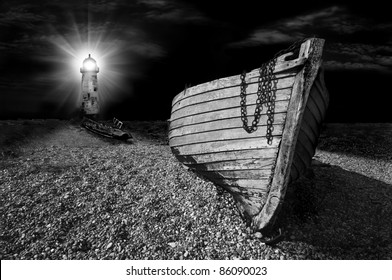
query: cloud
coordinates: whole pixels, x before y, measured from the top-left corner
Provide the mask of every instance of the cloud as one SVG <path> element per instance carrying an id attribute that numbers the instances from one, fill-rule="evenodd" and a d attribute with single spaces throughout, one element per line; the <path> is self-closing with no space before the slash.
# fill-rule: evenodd
<path id="1" fill-rule="evenodd" d="M 344 10 L 340 7 L 336 6 L 332 6 L 318 11 L 315 11 L 312 13 L 301 15 L 291 18 L 282 21 L 281 23 L 284 27 L 292 29 L 297 29 L 311 26 L 318 22 L 333 18 Z"/>
<path id="2" fill-rule="evenodd" d="M 386 45 L 363 44 L 353 43 L 349 44 L 347 43 L 332 43 L 326 50 L 326 59 L 324 63 L 325 69 L 336 70 L 375 70 L 385 72 L 392 72 L 392 45 Z"/>
<path id="3" fill-rule="evenodd" d="M 339 6 L 332 6 L 320 10 L 316 10 L 307 14 L 297 15 L 293 17 L 276 20 L 256 29 L 252 31 L 248 37 L 238 42 L 234 42 L 229 46 L 234 47 L 242 47 L 281 43 L 289 43 L 307 37 L 327 35 L 333 34 L 336 36 L 343 36 L 352 35 L 359 32 L 388 32 L 392 28 L 392 24 L 386 23 L 374 23 L 370 19 L 357 16 L 348 11 L 346 8 Z"/>
<path id="4" fill-rule="evenodd" d="M 288 18 L 274 21 L 252 31 L 247 38 L 238 42 L 231 43 L 229 47 L 242 48 L 264 45 L 277 44 L 290 44 L 300 39 L 308 37 L 317 36 L 329 39 L 324 49 L 324 64 L 327 69 L 334 70 L 370 70 L 386 72 L 392 72 L 392 39 L 390 31 L 392 28 L 392 23 L 384 22 L 375 23 L 369 18 L 360 17 L 348 11 L 346 8 L 338 6 L 332 6 L 327 8 Z M 352 43 L 358 41 L 358 37 L 362 43 Z M 371 42 L 371 38 L 377 38 Z M 369 39 L 369 43 L 365 42 Z"/>
<path id="5" fill-rule="evenodd" d="M 373 63 L 367 62 L 344 62 L 331 60 L 329 61 L 325 61 L 323 64 L 324 68 L 328 70 L 357 70 L 355 71 L 362 70 L 371 70 L 383 72 L 391 72 L 391 68 L 381 65 Z"/>
<path id="6" fill-rule="evenodd" d="M 16 6 L 12 7 L 7 11 L 0 14 L 0 26 L 9 27 L 18 26 L 29 29 L 34 27 L 37 23 L 38 24 L 45 22 L 52 21 L 54 17 L 48 15 L 37 14 L 29 10 L 34 6 L 26 4 L 24 5 Z"/>
<path id="7" fill-rule="evenodd" d="M 139 0 L 138 3 L 147 8 L 145 14 L 144 13 L 145 18 L 156 21 L 163 21 L 175 23 L 191 23 L 195 24 L 206 23 L 210 22 L 211 20 L 205 16 L 198 10 L 193 6 L 188 3 L 178 1 L 170 0 Z"/>
<path id="8" fill-rule="evenodd" d="M 267 29 L 260 29 L 253 33 L 249 38 L 244 41 L 233 43 L 229 45 L 232 47 L 238 47 L 251 46 L 262 45 L 277 44 L 295 41 L 302 37 L 302 33 L 294 33 L 290 34 L 283 32 L 279 30 Z"/>
<path id="9" fill-rule="evenodd" d="M 320 25 L 320 22 L 332 17 L 341 12 L 342 9 L 336 6 L 321 10 L 312 13 L 295 16 L 291 18 L 282 19 L 269 23 L 262 27 L 253 30 L 248 38 L 241 41 L 230 44 L 231 47 L 242 47 L 283 43 L 288 43 L 307 37 L 313 36 L 312 30 L 314 30 L 315 24 Z"/>

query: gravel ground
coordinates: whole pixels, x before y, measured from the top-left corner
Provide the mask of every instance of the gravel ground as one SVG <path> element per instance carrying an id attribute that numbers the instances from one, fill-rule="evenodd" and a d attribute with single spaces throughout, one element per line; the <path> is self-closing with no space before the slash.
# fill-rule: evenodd
<path id="1" fill-rule="evenodd" d="M 306 177 L 291 185 L 277 225 L 283 228 L 284 239 L 274 246 L 264 244 L 250 232 L 237 213 L 231 196 L 217 189 L 212 183 L 202 180 L 182 167 L 171 153 L 167 143 L 165 122 L 125 122 L 135 139 L 126 143 L 95 136 L 84 130 L 75 122 L 52 120 L 0 121 L 0 259 L 392 259 L 392 164 L 392 125 L 328 125 L 320 140 L 312 171 Z"/>

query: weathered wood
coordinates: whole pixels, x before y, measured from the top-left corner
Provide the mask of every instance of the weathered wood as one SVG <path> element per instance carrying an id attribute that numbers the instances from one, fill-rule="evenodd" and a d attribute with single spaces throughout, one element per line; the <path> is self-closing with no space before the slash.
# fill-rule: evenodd
<path id="1" fill-rule="evenodd" d="M 301 114 L 301 107 L 305 105 L 304 101 L 303 90 L 303 86 L 304 80 L 302 70 L 298 75 L 293 87 L 292 98 L 288 108 L 287 117 L 285 127 L 285 131 L 283 132 L 281 145 L 276 164 L 275 172 L 270 191 L 269 191 L 266 203 L 262 209 L 257 215 L 256 217 L 249 217 L 252 221 L 255 228 L 266 228 L 272 221 L 274 215 L 279 206 L 283 196 L 284 196 L 284 192 L 281 187 L 285 188 L 287 184 L 287 178 L 289 175 L 289 167 L 291 167 L 291 163 L 293 158 L 296 138 L 299 128 L 298 122 L 299 122 Z"/>
<path id="2" fill-rule="evenodd" d="M 226 108 L 235 107 L 239 106 L 240 102 L 239 96 L 236 98 L 232 98 L 220 100 L 213 100 L 206 102 L 194 104 L 193 106 L 188 106 L 182 107 L 182 106 L 173 111 L 172 110 L 172 115 L 171 120 L 177 119 L 182 116 L 192 115 L 193 114 L 212 111 L 216 110 L 220 110 Z M 277 89 L 288 88 L 292 86 L 294 81 L 294 77 L 290 77 L 278 80 Z M 237 91 L 239 95 L 240 90 L 238 86 Z M 287 98 L 283 99 L 287 101 Z M 247 103 L 250 104 L 252 103 Z"/>
<path id="3" fill-rule="evenodd" d="M 277 148 L 270 148 L 260 149 L 257 148 L 253 149 L 244 149 L 228 151 L 212 152 L 203 153 L 185 154 L 178 154 L 176 150 L 172 149 L 177 158 L 184 164 L 188 165 L 193 164 L 201 164 L 228 161 L 246 159 L 256 159 L 267 160 L 271 158 L 276 159 L 277 152 Z"/>
<path id="4" fill-rule="evenodd" d="M 241 108 L 239 104 L 237 106 L 229 107 L 225 107 L 221 104 L 217 105 L 218 106 L 203 106 L 199 108 L 195 108 L 191 107 L 189 110 L 185 111 L 181 110 L 182 111 L 176 111 L 172 116 L 172 121 L 182 118 L 192 117 L 195 122 L 201 122 L 209 120 L 216 120 L 221 118 L 225 118 L 237 116 L 241 116 Z M 275 105 L 275 111 L 278 113 L 284 112 L 286 111 L 289 100 L 282 101 L 277 101 Z M 246 105 L 247 111 L 250 116 L 249 118 L 253 117 L 256 105 Z M 265 107 L 263 110 L 265 115 Z"/>
<path id="5" fill-rule="evenodd" d="M 319 75 L 318 79 L 316 79 L 313 85 L 314 85 L 318 92 L 318 94 L 315 98 L 317 101 L 322 103 L 322 106 L 320 103 L 320 108 L 322 108 L 323 116 L 323 120 L 324 120 L 329 104 L 329 94 L 325 84 L 324 75 L 324 71 L 323 67 L 320 67 L 318 76 Z"/>
<path id="6" fill-rule="evenodd" d="M 206 92 L 221 88 L 225 88 L 240 84 L 241 82 L 240 75 L 235 75 L 233 76 L 227 77 L 214 80 L 206 83 L 200 84 L 184 90 L 177 95 L 173 98 L 172 105 L 174 105 L 178 100 L 183 99 L 186 95 L 187 97 L 191 96 L 196 95 L 202 92 Z M 291 64 L 293 67 L 292 68 L 297 67 L 302 65 L 307 60 L 301 58 L 292 62 L 288 61 L 279 65 L 279 62 L 275 67 L 274 72 L 278 78 L 294 73 L 298 73 L 298 71 L 293 72 L 289 71 L 286 73 L 281 73 L 279 76 L 279 72 L 288 71 L 291 67 L 286 68 L 284 67 Z M 259 75 L 259 69 L 257 68 L 247 73 L 245 79 L 246 83 L 250 83 L 257 82 Z"/>
<path id="7" fill-rule="evenodd" d="M 271 170 L 251 170 L 247 169 L 249 170 L 231 170 L 211 171 L 197 170 L 200 175 L 207 176 L 208 178 L 221 179 L 219 178 L 232 179 L 269 179 L 270 173 L 271 175 Z"/>
<path id="8" fill-rule="evenodd" d="M 306 108 L 312 115 L 314 119 L 315 117 L 316 123 L 321 123 L 322 119 L 322 116 L 317 106 L 314 101 L 309 94 L 309 98 L 308 101 L 306 105 Z"/>
<path id="9" fill-rule="evenodd" d="M 242 124 L 240 108 L 234 108 L 226 110 L 215 112 L 211 112 L 199 115 L 194 115 L 178 119 L 170 122 L 170 126 L 169 129 L 170 133 L 174 133 L 176 130 L 186 126 L 194 126 L 198 125 L 202 126 L 206 125 L 207 126 L 222 125 L 219 127 L 224 127 L 230 123 L 229 127 L 233 126 L 235 127 L 244 125 Z M 277 124 L 284 123 L 286 117 L 286 113 L 277 111 L 275 107 L 275 115 L 277 122 Z M 259 124 L 262 125 L 266 123 L 268 118 L 265 113 L 260 115 L 260 119 Z M 249 112 L 256 107 L 254 106 L 247 107 Z M 248 119 L 249 122 L 249 116 Z"/>
<path id="10" fill-rule="evenodd" d="M 285 196 L 286 190 L 290 176 L 291 163 L 292 163 L 294 156 L 297 138 L 301 125 L 304 110 L 306 106 L 309 93 L 311 88 L 304 88 L 305 84 L 304 75 L 304 69 L 299 72 L 293 87 L 292 97 L 288 108 L 285 129 L 282 136 L 282 140 L 276 164 L 275 172 L 265 205 L 259 213 L 254 217 L 252 219 L 253 226 L 256 228 L 265 230 L 273 224 L 277 213 Z M 309 81 L 308 84 L 311 86 L 317 74 L 321 62 L 320 57 L 315 57 L 312 65 L 310 65 L 309 73 L 307 73 Z M 306 51 L 310 49 L 311 40 L 308 40 L 303 47 Z M 323 45 L 323 40 L 319 42 Z"/>
<path id="11" fill-rule="evenodd" d="M 201 94 L 180 100 L 172 107 L 172 114 L 178 110 L 185 110 L 196 105 L 206 106 L 210 106 L 211 104 L 224 102 L 228 107 L 238 106 L 240 104 L 241 98 L 239 94 L 240 92 L 240 86 L 217 90 L 203 94 Z M 256 83 L 250 85 L 248 84 L 246 98 L 247 104 L 256 104 L 257 96 L 257 89 L 258 87 Z M 283 88 L 276 90 L 276 101 L 286 100 L 290 99 L 292 86 L 287 88 Z"/>
<path id="12" fill-rule="evenodd" d="M 235 187 L 243 189 L 247 189 L 253 192 L 256 191 L 260 191 L 264 193 L 268 192 L 267 188 L 269 180 L 265 178 L 259 179 L 242 179 L 222 178 L 218 178 L 214 179 L 214 183 L 221 186 L 228 186 Z"/>
<path id="13" fill-rule="evenodd" d="M 237 128 L 223 129 L 204 132 L 199 133 L 194 133 L 172 137 L 171 137 L 169 141 L 171 146 L 176 146 L 193 144 L 200 143 L 205 143 L 213 141 L 242 139 L 247 138 L 259 138 L 265 136 L 267 128 L 266 126 L 260 126 L 257 130 L 250 135 L 241 127 Z M 275 125 L 274 128 L 273 136 L 280 136 L 283 129 L 283 124 L 279 125 Z"/>
<path id="14" fill-rule="evenodd" d="M 306 158 L 306 167 L 310 167 L 310 162 L 315 152 L 315 144 L 317 140 L 317 138 L 312 139 L 308 138 L 306 134 L 303 133 L 302 126 L 299 132 L 297 140 L 298 146 L 302 146 L 303 148 L 304 149 L 299 148 L 298 153 L 302 155 L 305 160 Z M 297 147 L 296 150 L 297 152 Z"/>
<path id="15" fill-rule="evenodd" d="M 306 171 L 306 169 L 310 167 L 312 158 L 314 156 L 320 132 L 321 121 L 324 119 L 326 110 L 328 105 L 328 93 L 325 87 L 322 68 L 320 67 L 319 76 L 314 82 L 309 94 L 309 98 L 305 109 L 302 123 L 298 138 L 291 170 L 290 180 L 293 181 L 299 178 L 302 173 Z M 310 104 L 313 108 L 318 107 L 319 113 L 317 117 L 310 110 Z"/>
<path id="16" fill-rule="evenodd" d="M 196 133 L 200 133 L 204 132 L 211 131 L 236 128 L 242 128 L 243 124 L 241 119 L 238 115 L 238 117 L 232 118 L 215 120 L 201 123 L 190 124 L 186 125 L 173 127 L 173 125 L 170 125 L 169 134 L 169 139 L 174 137 L 187 135 Z M 283 125 L 285 118 L 285 113 L 279 113 L 274 115 L 274 125 Z M 267 116 L 263 115 L 260 119 L 258 127 L 266 126 L 267 120 Z"/>
<path id="17" fill-rule="evenodd" d="M 319 101 L 317 101 L 313 95 L 314 94 L 309 94 L 309 97 L 307 107 L 308 108 L 316 115 L 317 123 L 321 123 L 323 119 L 323 111 L 321 107 L 320 106 L 321 100 Z"/>
<path id="18" fill-rule="evenodd" d="M 246 170 L 250 169 L 255 170 L 266 170 L 269 169 L 270 171 L 272 166 L 275 161 L 275 158 L 253 158 L 249 159 L 241 159 L 221 161 L 212 162 L 204 163 L 198 163 L 186 164 L 191 168 L 201 170 L 210 171 L 233 170 Z"/>
<path id="19" fill-rule="evenodd" d="M 296 148 L 292 164 L 296 166 L 298 171 L 299 171 L 299 174 L 303 174 L 310 165 L 311 161 L 311 159 L 313 155 L 307 151 L 308 146 L 313 144 L 310 142 L 303 143 L 301 137 L 300 139 L 301 133 L 299 133 L 298 138 L 296 144 Z"/>
<path id="20" fill-rule="evenodd" d="M 231 140 L 217 141 L 213 141 L 205 143 L 201 143 L 185 145 L 177 146 L 172 146 L 172 150 L 174 149 L 178 153 L 183 155 L 192 154 L 205 153 L 220 152 L 234 150 L 250 149 L 277 148 L 280 142 L 280 137 L 274 137 L 271 145 L 267 144 L 266 137 L 260 137 L 258 138 L 247 138 Z"/>

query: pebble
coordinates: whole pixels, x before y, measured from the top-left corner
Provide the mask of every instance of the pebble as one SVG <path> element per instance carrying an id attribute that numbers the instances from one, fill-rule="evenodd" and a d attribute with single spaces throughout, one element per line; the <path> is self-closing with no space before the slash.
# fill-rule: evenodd
<path id="1" fill-rule="evenodd" d="M 223 259 L 240 258 L 236 245 L 240 242 L 243 258 L 264 259 L 268 253 L 267 258 L 278 259 L 304 258 L 333 258 L 329 253 L 319 255 L 315 254 L 303 253 L 304 249 L 311 248 L 308 244 L 299 242 L 303 233 L 297 229 L 300 225 L 294 221 L 290 221 L 292 230 L 286 231 L 292 233 L 288 235 L 291 241 L 278 245 L 283 248 L 276 252 L 261 242 L 262 235 L 254 232 L 242 222 L 232 208 L 232 199 L 227 199 L 225 194 L 217 200 L 211 191 L 213 185 L 177 169 L 182 165 L 174 159 L 168 146 L 162 146 L 162 151 L 154 145 L 140 141 L 136 147 L 130 146 L 124 147 L 124 157 L 128 158 L 129 167 L 125 173 L 111 179 L 118 182 L 122 185 L 115 189 L 117 195 L 124 191 L 131 193 L 136 197 L 130 196 L 128 200 L 136 203 L 129 209 L 124 209 L 124 217 L 116 212 L 111 212 L 107 221 L 103 221 L 102 216 L 93 212 L 99 210 L 100 200 L 95 203 L 94 199 L 100 199 L 101 189 L 91 197 L 87 195 L 82 199 L 92 208 L 71 209 L 67 214 L 55 211 L 51 216 L 40 218 L 44 225 L 50 221 L 52 230 L 59 227 L 58 219 L 63 217 L 73 221 L 72 217 L 88 217 L 83 215 L 91 215 L 91 219 L 86 221 L 99 226 L 90 228 L 88 224 L 78 223 L 71 224 L 73 230 L 60 234 L 64 239 L 59 246 L 48 242 L 51 232 L 45 231 L 32 243 L 30 230 L 20 236 L 26 243 L 23 253 L 28 257 L 43 258 L 40 254 L 43 250 L 48 255 L 57 256 L 64 259 L 85 258 L 99 258 L 108 255 L 113 252 L 115 257 L 144 259 L 145 257 L 156 259 L 168 258 L 177 259 L 182 255 L 185 259 L 196 257 L 200 259 L 205 258 Z M 51 177 L 41 183 L 41 174 L 34 171 L 30 177 L 36 174 L 37 186 L 45 185 L 42 194 L 36 193 L 31 202 L 45 195 L 45 191 L 50 196 L 48 206 L 55 206 L 55 202 L 65 196 L 76 201 L 71 201 L 66 205 L 71 205 L 75 202 L 80 201 L 74 194 L 77 186 L 81 186 L 82 183 L 95 185 L 106 185 L 105 177 L 111 176 L 110 165 L 122 160 L 112 157 L 119 152 L 123 152 L 122 144 L 107 147 L 103 142 L 104 147 L 97 154 L 96 176 L 88 176 L 83 170 L 71 169 L 72 173 L 68 172 L 61 174 L 61 181 L 53 183 Z M 90 243 L 99 245 L 99 250 L 96 245 L 87 252 L 77 254 L 79 248 L 72 252 L 72 240 L 77 240 L 85 230 L 94 230 Z M 106 234 L 113 234 L 111 230 L 113 223 L 121 222 L 125 225 L 130 225 L 125 228 L 129 234 L 126 244 L 120 248 L 116 241 L 106 239 Z M 348 258 L 369 258 L 373 249 L 361 241 L 357 241 L 358 249 L 353 249 L 342 256 Z M 148 217 L 153 217 L 151 213 L 163 214 L 164 219 L 145 224 L 151 227 L 144 229 L 134 229 L 133 225 L 145 222 Z M 87 157 L 95 156 L 95 149 L 72 149 L 76 154 L 72 161 L 76 168 L 79 164 L 79 156 L 88 152 Z M 61 184 L 67 191 L 69 186 L 70 194 L 63 191 L 57 193 L 51 192 L 52 184 Z M 31 224 L 26 214 L 26 229 L 42 228 L 41 224 L 35 223 L 36 219 L 31 219 L 35 222 Z M 143 241 L 147 243 L 148 250 L 141 248 L 132 253 L 131 247 L 139 248 L 134 244 L 139 244 Z M 175 196 L 181 202 L 169 200 L 173 191 L 189 189 Z M 149 215 L 145 211 L 144 203 L 167 202 L 164 207 L 159 207 L 164 204 L 147 204 L 148 208 L 152 208 Z M 13 182 L 10 174 L 6 173 L 11 183 L 5 185 L 11 190 L 18 185 Z M 200 210 L 196 202 L 198 198 L 208 204 Z M 140 197 L 145 196 L 150 199 L 135 200 L 141 190 L 147 191 Z M 16 221 L 20 214 L 15 211 L 7 215 Z M 13 180 L 24 186 L 22 179 L 24 172 Z M 285 244 L 289 246 L 292 253 L 283 256 Z M 334 237 L 338 236 L 327 231 L 327 228 L 316 229 Z M 206 225 L 204 215 L 210 216 L 211 224 Z M 180 217 L 175 224 L 170 224 L 170 220 L 176 216 Z M 143 234 L 154 234 L 150 240 L 146 241 Z M 33 160 L 41 158 L 41 152 L 35 152 Z M 341 224 L 342 228 L 356 224 L 346 221 L 348 225 Z M 239 237 L 246 238 L 247 233 L 247 241 L 238 242 Z M 176 234 L 176 229 L 186 228 L 186 230 Z M 154 151 L 154 161 L 150 160 L 151 151 Z M 64 149 L 66 155 L 61 155 L 59 159 L 69 154 L 68 149 Z M 209 241 L 210 245 L 205 249 L 205 240 Z M 80 157 L 81 167 L 85 164 L 82 157 Z M 214 216 L 206 209 L 214 209 Z M 46 247 L 40 247 L 44 244 L 49 247 L 49 251 L 45 251 Z M 136 170 L 139 164 L 142 164 L 142 170 Z M 386 257 L 385 250 L 381 254 L 382 259 Z M 17 229 L 25 230 L 22 223 Z M 87 193 L 88 189 L 81 189 L 78 191 Z M 154 252 L 150 249 L 155 246 L 159 247 Z M 151 188 L 145 188 L 142 184 L 151 185 Z M 187 227 L 186 220 L 193 222 Z M 360 236 L 354 234 L 350 240 Z M 119 199 L 120 206 L 126 205 Z M 147 177 L 143 177 L 150 172 L 152 176 Z M 339 184 L 339 180 L 336 184 L 330 183 L 335 187 Z M 311 232 L 311 228 L 302 231 Z M 161 161 L 166 166 L 159 166 Z M 177 209 L 170 214 L 170 209 Z M 330 155 L 323 151 L 322 155 Z M 104 153 L 110 153 L 112 158 Z M 125 180 L 124 184 L 118 180 Z M 359 199 L 366 196 L 355 197 Z M 20 196 L 22 201 L 25 196 Z M 216 227 L 217 221 L 220 228 Z M 338 250 L 339 244 L 334 249 Z M 23 254 L 18 256 L 23 259 Z M 46 209 L 40 212 L 46 213 Z M 174 240 L 182 240 L 175 243 Z M 326 240 L 324 244 L 330 244 Z M 108 252 L 102 252 L 107 248 Z M 15 253 L 15 249 L 9 252 Z M 157 188 L 156 192 L 151 190 Z M 110 224 L 106 222 L 111 219 Z M 355 177 L 351 183 L 355 182 Z"/>
<path id="2" fill-rule="evenodd" d="M 260 232 L 256 232 L 255 234 L 254 232 L 254 237 L 257 238 L 262 238 L 263 236 Z"/>

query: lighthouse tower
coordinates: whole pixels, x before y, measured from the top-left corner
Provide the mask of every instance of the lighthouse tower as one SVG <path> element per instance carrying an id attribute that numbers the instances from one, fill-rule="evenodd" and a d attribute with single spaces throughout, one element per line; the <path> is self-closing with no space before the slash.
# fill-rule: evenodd
<path id="1" fill-rule="evenodd" d="M 95 60 L 90 56 L 83 61 L 83 66 L 79 69 L 82 74 L 81 93 L 81 110 L 82 114 L 86 116 L 95 117 L 99 112 L 98 88 L 97 75 L 99 69 Z"/>

